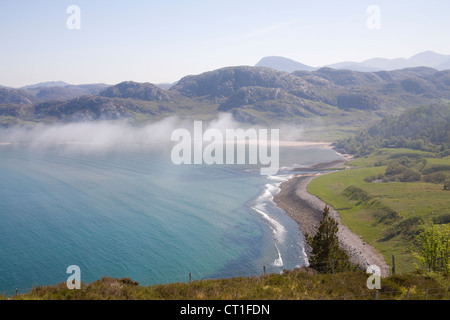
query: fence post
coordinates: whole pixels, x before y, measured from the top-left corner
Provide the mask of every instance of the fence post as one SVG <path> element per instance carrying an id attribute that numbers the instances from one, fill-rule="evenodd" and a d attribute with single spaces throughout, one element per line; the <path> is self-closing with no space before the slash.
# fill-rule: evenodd
<path id="1" fill-rule="evenodd" d="M 379 300 L 379 291 L 377 290 L 375 290 L 375 300 Z"/>
<path id="2" fill-rule="evenodd" d="M 263 274 L 266 275 L 266 266 L 263 266 Z"/>
<path id="3" fill-rule="evenodd" d="M 393 254 L 392 257 L 392 274 L 395 275 L 395 258 Z"/>
<path id="4" fill-rule="evenodd" d="M 189 273 L 189 285 L 191 282 L 191 273 Z"/>
<path id="5" fill-rule="evenodd" d="M 16 298 L 18 295 L 18 288 L 16 288 Z"/>
<path id="6" fill-rule="evenodd" d="M 406 295 L 406 300 L 409 300 L 410 287 L 409 289 L 408 287 Z"/>

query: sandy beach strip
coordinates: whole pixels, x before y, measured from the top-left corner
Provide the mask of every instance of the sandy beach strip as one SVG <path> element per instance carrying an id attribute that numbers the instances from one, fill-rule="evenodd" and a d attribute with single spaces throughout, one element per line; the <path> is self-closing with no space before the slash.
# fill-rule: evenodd
<path id="1" fill-rule="evenodd" d="M 317 197 L 311 194 L 307 190 L 307 186 L 312 180 L 318 176 L 332 172 L 333 171 L 314 173 L 308 173 L 297 175 L 280 185 L 280 191 L 274 198 L 274 202 L 288 214 L 292 219 L 298 223 L 301 232 L 313 236 L 317 231 L 326 203 Z M 352 232 L 349 228 L 342 224 L 338 212 L 330 206 L 330 215 L 338 222 L 339 230 L 338 235 L 341 247 L 349 254 L 352 263 L 359 266 L 365 270 L 371 265 L 375 265 L 379 266 L 384 277 L 388 276 L 390 268 L 384 260 L 383 256 L 370 245 L 366 243 L 357 235 Z M 315 168 L 328 169 L 336 167 L 340 164 L 334 161 L 333 163 L 316 165 Z M 345 161 L 341 161 L 340 165 L 345 165 Z M 306 253 L 310 256 L 309 247 Z"/>
<path id="2" fill-rule="evenodd" d="M 248 144 L 259 145 L 260 143 L 264 143 L 270 146 L 272 142 L 276 142 L 280 147 L 312 147 L 319 148 L 321 147 L 331 149 L 333 147 L 331 142 L 325 142 L 303 141 L 280 140 L 270 140 L 272 139 L 262 140 L 256 140 L 247 139 L 243 140 L 224 140 L 225 144 Z"/>
<path id="3" fill-rule="evenodd" d="M 280 146 L 293 147 L 317 147 L 332 148 L 332 143 L 330 142 L 319 142 L 299 141 L 290 141 L 280 140 L 279 143 Z"/>

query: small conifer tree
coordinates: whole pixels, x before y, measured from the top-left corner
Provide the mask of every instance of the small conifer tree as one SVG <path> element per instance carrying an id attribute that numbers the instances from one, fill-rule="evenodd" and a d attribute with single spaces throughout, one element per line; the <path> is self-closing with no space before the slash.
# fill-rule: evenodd
<path id="1" fill-rule="evenodd" d="M 350 262 L 348 254 L 340 248 L 338 236 L 338 223 L 330 216 L 328 204 L 326 205 L 323 214 L 318 230 L 314 237 L 312 237 L 307 234 L 305 236 L 307 242 L 312 248 L 310 259 L 310 267 L 316 270 L 320 273 L 327 273 L 340 272 L 354 269 Z"/>

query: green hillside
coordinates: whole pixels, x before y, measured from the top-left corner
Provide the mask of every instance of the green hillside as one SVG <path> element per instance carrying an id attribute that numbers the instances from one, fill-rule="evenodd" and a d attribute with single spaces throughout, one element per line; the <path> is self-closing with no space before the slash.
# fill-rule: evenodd
<path id="1" fill-rule="evenodd" d="M 411 254 L 416 248 L 416 236 L 431 224 L 449 225 L 450 218 L 450 106 L 446 104 L 438 104 L 409 110 L 397 116 L 384 119 L 356 135 L 336 142 L 338 149 L 357 155 L 356 159 L 347 163 L 349 170 L 336 172 L 316 178 L 308 185 L 308 190 L 338 210 L 344 224 L 383 254 L 386 262 L 391 263 L 394 255 L 398 269 L 404 272 L 414 270 L 416 261 Z"/>
<path id="2" fill-rule="evenodd" d="M 439 103 L 412 109 L 396 116 L 390 116 L 385 118 L 366 129 L 361 130 L 357 135 L 335 142 L 336 147 L 346 152 L 359 156 L 364 156 L 378 148 L 408 148 L 439 153 L 440 156 L 450 155 L 450 104 L 444 103 Z"/>

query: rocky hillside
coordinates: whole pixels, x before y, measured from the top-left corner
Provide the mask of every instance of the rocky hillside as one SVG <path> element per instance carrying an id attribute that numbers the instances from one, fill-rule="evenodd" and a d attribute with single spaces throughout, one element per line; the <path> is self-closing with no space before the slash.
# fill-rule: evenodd
<path id="1" fill-rule="evenodd" d="M 104 97 L 114 98 L 133 99 L 148 101 L 161 101 L 168 102 L 172 100 L 173 98 L 171 94 L 161 89 L 157 86 L 153 84 L 149 83 L 138 83 L 130 81 L 126 81 L 118 84 L 114 86 L 109 87 L 98 94 Z"/>
<path id="2" fill-rule="evenodd" d="M 0 105 L 22 104 L 31 104 L 37 100 L 31 95 L 25 91 L 23 90 L 22 90 L 0 87 Z"/>
<path id="3" fill-rule="evenodd" d="M 277 88 L 286 90 L 303 89 L 311 86 L 305 81 L 295 76 L 285 72 L 279 72 L 268 68 L 256 67 L 249 67 L 243 66 L 241 67 L 230 67 L 208 72 L 195 76 L 188 76 L 181 79 L 176 85 L 171 88 L 171 91 L 177 91 L 186 96 L 192 97 L 207 96 L 213 98 L 218 98 L 229 97 L 238 90 L 245 87 Z"/>
<path id="4" fill-rule="evenodd" d="M 185 76 L 167 91 L 151 83 L 124 82 L 108 87 L 104 85 L 34 87 L 21 89 L 0 88 L 0 124 L 7 125 L 28 122 L 80 121 L 129 119 L 137 122 L 150 121 L 169 115 L 204 119 L 213 118 L 220 112 L 230 112 L 237 121 L 264 124 L 276 122 L 288 122 L 294 124 L 317 123 L 352 127 L 360 127 L 389 115 L 395 115 L 412 108 L 450 99 L 450 70 L 442 71 L 424 67 L 410 68 L 392 71 L 362 72 L 324 68 L 314 71 L 296 71 L 292 73 L 277 71 L 271 68 L 241 66 L 224 68 L 197 75 Z"/>

